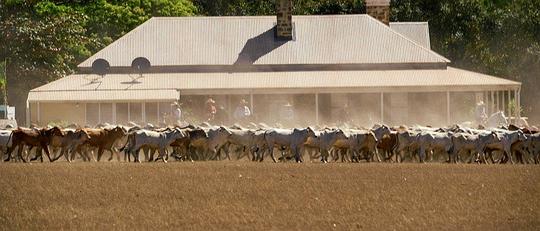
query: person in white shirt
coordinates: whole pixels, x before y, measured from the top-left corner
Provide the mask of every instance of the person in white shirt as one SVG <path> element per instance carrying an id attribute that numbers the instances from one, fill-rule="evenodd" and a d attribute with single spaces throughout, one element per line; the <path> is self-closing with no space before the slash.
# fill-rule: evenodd
<path id="1" fill-rule="evenodd" d="M 182 121 L 182 112 L 180 108 L 180 104 L 177 102 L 175 102 L 171 105 L 173 105 L 173 111 L 172 109 L 173 118 L 175 125 L 180 125 Z"/>
<path id="2" fill-rule="evenodd" d="M 233 116 L 237 121 L 242 122 L 246 121 L 251 115 L 251 111 L 249 107 L 248 106 L 247 107 L 248 103 L 245 99 L 242 99 L 236 108 Z"/>
<path id="3" fill-rule="evenodd" d="M 488 119 L 486 106 L 483 101 L 479 101 L 476 106 L 475 111 L 475 117 L 477 125 L 481 125 L 484 126 Z"/>
<path id="4" fill-rule="evenodd" d="M 294 122 L 295 118 L 295 114 L 293 105 L 290 104 L 290 102 L 287 102 L 286 104 L 281 107 L 280 116 L 282 122 L 288 125 L 292 124 Z"/>

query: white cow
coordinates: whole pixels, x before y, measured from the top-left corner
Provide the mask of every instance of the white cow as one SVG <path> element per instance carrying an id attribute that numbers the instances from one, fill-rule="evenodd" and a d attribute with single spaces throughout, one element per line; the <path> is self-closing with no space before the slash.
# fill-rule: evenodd
<path id="1" fill-rule="evenodd" d="M 265 134 L 266 144 L 267 142 L 267 148 L 271 155 L 273 161 L 277 162 L 274 155 L 273 148 L 277 147 L 281 149 L 285 147 L 290 149 L 295 158 L 296 162 L 302 162 L 301 155 L 301 149 L 309 137 L 316 137 L 314 130 L 309 127 L 304 129 L 274 129 L 268 130 Z"/>
<path id="2" fill-rule="evenodd" d="M 440 151 L 444 152 L 449 157 L 453 151 L 453 145 L 451 137 L 452 133 L 446 133 L 426 132 L 422 132 L 418 137 L 418 141 L 420 148 L 418 154 L 420 162 L 424 162 L 426 158 L 426 154 L 429 152 L 435 154 L 436 151 Z"/>
<path id="3" fill-rule="evenodd" d="M 166 149 L 172 143 L 176 140 L 181 138 L 186 137 L 186 133 L 178 128 L 173 129 L 160 132 L 155 131 L 141 130 L 136 131 L 130 134 L 128 140 L 128 144 L 125 151 L 133 155 L 136 161 L 140 162 L 138 155 L 140 148 L 146 147 L 158 150 L 159 155 L 156 159 L 161 159 L 165 162 L 167 162 L 168 156 Z"/>

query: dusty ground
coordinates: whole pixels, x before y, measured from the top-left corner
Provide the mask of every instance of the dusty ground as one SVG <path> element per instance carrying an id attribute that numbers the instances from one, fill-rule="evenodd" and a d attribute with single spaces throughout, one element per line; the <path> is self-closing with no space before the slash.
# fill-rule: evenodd
<path id="1" fill-rule="evenodd" d="M 430 164 L 291 164 L 228 162 L 200 162 L 196 163 L 159 163 L 143 164 L 121 163 L 90 163 L 0 164 L 0 229 L 53 229 L 60 228 L 73 229 L 81 227 L 88 229 L 145 229 L 164 228 L 187 229 L 287 229 L 313 230 L 374 229 L 390 230 L 394 229 L 493 230 L 540 230 L 540 166 L 493 166 Z"/>

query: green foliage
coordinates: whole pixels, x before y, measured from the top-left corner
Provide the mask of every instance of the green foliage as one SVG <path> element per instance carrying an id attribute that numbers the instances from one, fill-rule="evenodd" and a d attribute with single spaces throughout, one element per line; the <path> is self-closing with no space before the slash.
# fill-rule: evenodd
<path id="1" fill-rule="evenodd" d="M 275 1 L 261 0 L 192 0 L 199 8 L 200 13 L 206 15 L 217 16 L 260 15 L 273 15 L 275 11 Z M 364 0 L 295 0 L 293 7 L 294 14 L 300 15 L 323 14 L 342 14 L 365 13 Z"/>
<path id="2" fill-rule="evenodd" d="M 0 61 L 9 58 L 8 68 L 8 93 L 11 104 L 16 104 L 19 119 L 23 119 L 26 98 L 29 90 L 71 73 L 75 70 L 77 64 L 150 18 L 154 16 L 183 16 L 195 14 L 197 9 L 189 0 L 119 0 L 115 1 L 97 0 L 7 0 L 0 2 Z"/>
<path id="3" fill-rule="evenodd" d="M 0 62 L 0 88 L 3 88 L 5 86 L 6 82 L 6 78 L 5 71 L 6 63 L 7 62 L 4 61 Z"/>

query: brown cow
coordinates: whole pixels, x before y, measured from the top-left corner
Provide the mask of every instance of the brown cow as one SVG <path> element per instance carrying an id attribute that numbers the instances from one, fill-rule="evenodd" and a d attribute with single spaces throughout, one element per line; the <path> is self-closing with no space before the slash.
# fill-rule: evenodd
<path id="1" fill-rule="evenodd" d="M 111 151 L 111 156 L 109 159 L 110 162 L 113 158 L 114 151 L 113 146 L 117 140 L 121 138 L 126 135 L 126 130 L 123 128 L 118 126 L 112 129 L 105 128 L 103 129 L 84 129 L 88 134 L 91 138 L 86 143 L 91 146 L 98 149 L 97 157 L 97 161 L 100 161 L 101 157 L 105 150 Z"/>
<path id="2" fill-rule="evenodd" d="M 377 146 L 377 147 L 380 151 L 382 154 L 384 159 L 387 160 L 391 160 L 395 153 L 395 149 L 397 148 L 397 132 L 393 131 L 389 134 L 384 134 Z M 400 162 L 399 161 L 396 155 L 396 162 Z"/>
<path id="3" fill-rule="evenodd" d="M 18 157 L 24 161 L 22 162 L 26 162 L 26 159 L 22 157 L 22 152 L 25 144 L 31 148 L 36 147 L 40 148 L 44 150 L 50 162 L 55 161 L 51 159 L 49 150 L 48 146 L 54 136 L 64 136 L 63 132 L 57 127 L 49 129 L 41 128 L 43 129 L 36 129 L 22 128 L 20 127 L 12 132 L 12 145 L 7 151 L 8 158 L 4 160 L 9 162 L 11 158 L 11 154 L 15 148 L 18 148 Z"/>
<path id="4" fill-rule="evenodd" d="M 53 160 L 55 161 L 64 156 L 69 163 L 74 159 L 75 154 L 85 142 L 90 139 L 90 137 L 87 132 L 81 129 L 74 130 L 72 129 L 68 129 L 63 131 L 65 132 L 65 137 L 55 137 L 52 139 L 51 146 L 54 148 L 61 148 L 61 153 Z M 73 153 L 71 157 L 68 154 Z"/>

